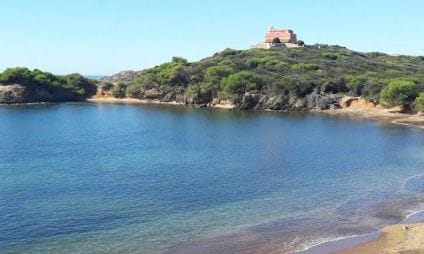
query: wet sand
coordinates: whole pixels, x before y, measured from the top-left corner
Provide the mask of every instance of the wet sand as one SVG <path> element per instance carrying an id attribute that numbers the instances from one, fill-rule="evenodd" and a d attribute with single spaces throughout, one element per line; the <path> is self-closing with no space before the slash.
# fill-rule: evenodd
<path id="1" fill-rule="evenodd" d="M 358 118 L 374 120 L 386 123 L 393 123 L 398 124 L 409 125 L 424 128 L 424 115 L 418 114 L 411 114 L 392 112 L 388 109 L 356 108 L 342 108 L 344 109 L 331 110 L 327 110 L 319 111 L 327 114 L 339 116 L 355 117 Z"/>
<path id="2" fill-rule="evenodd" d="M 386 227 L 381 230 L 382 234 L 378 239 L 357 246 L 344 251 L 336 252 L 334 253 L 341 254 L 364 254 L 391 253 L 414 254 L 424 253 L 424 223 L 418 223 L 416 224 L 401 224 L 389 226 Z"/>

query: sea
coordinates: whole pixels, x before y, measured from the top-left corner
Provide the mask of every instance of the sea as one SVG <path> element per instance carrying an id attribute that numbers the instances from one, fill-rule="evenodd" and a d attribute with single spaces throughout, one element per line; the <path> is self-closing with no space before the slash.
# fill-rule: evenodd
<path id="1" fill-rule="evenodd" d="M 340 239 L 350 239 L 370 234 L 387 225 L 401 222 L 411 214 L 417 214 L 424 209 L 424 129 L 388 123 L 315 113 L 290 112 L 255 112 L 197 109 L 187 106 L 84 103 L 69 103 L 0 106 L 0 253 L 221 253 L 289 253 L 305 250 Z"/>

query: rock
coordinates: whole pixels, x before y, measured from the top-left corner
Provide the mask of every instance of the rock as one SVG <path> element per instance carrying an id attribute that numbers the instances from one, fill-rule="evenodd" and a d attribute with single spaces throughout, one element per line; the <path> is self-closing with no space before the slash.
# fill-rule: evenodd
<path id="1" fill-rule="evenodd" d="M 350 106 L 353 101 L 357 101 L 359 98 L 360 97 L 344 96 L 344 98 L 343 96 L 339 102 L 339 104 L 341 108 L 345 108 L 350 107 Z"/>
<path id="2" fill-rule="evenodd" d="M 160 98 L 162 95 L 162 93 L 157 89 L 153 88 L 155 89 L 150 89 L 145 91 L 143 97 L 146 99 L 160 99 Z"/>
<path id="3" fill-rule="evenodd" d="M 310 110 L 312 109 L 316 109 L 320 110 L 329 109 L 330 105 L 334 105 L 331 107 L 339 107 L 339 102 L 340 95 L 332 94 L 326 94 L 320 93 L 319 94 L 317 90 L 315 90 L 310 94 L 306 96 L 305 95 L 306 103 L 306 108 Z"/>
<path id="4" fill-rule="evenodd" d="M 176 93 L 172 91 L 164 95 L 162 99 L 161 100 L 165 102 L 169 102 L 177 100 L 176 99 Z"/>
<path id="5" fill-rule="evenodd" d="M 378 104 L 371 101 L 365 100 L 367 99 L 361 98 L 359 97 L 358 99 L 351 102 L 350 107 L 352 108 L 369 109 L 376 108 Z"/>
<path id="6" fill-rule="evenodd" d="M 112 83 L 114 84 L 120 82 L 126 83 L 126 84 L 131 82 L 135 80 L 141 73 L 141 71 L 137 71 L 125 70 L 127 71 L 122 71 L 118 73 L 108 77 L 103 78 L 100 80 L 101 82 Z"/>
<path id="7" fill-rule="evenodd" d="M 407 110 L 402 106 L 396 106 L 388 109 L 386 109 L 386 112 L 391 113 L 403 113 Z"/>
<path id="8" fill-rule="evenodd" d="M 244 110 L 251 110 L 255 107 L 259 100 L 259 96 L 255 94 L 246 93 L 242 96 L 241 101 L 238 105 L 238 108 Z"/>
<path id="9" fill-rule="evenodd" d="M 8 85 L 4 86 L 0 85 L 0 103 L 8 104 L 19 103 L 29 102 L 28 93 L 27 95 L 26 89 L 25 87 L 17 84 L 11 84 L 13 85 Z"/>

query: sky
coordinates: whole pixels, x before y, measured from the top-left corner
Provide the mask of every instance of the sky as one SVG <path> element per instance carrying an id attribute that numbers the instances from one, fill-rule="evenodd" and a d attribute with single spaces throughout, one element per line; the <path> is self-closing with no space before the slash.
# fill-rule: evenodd
<path id="1" fill-rule="evenodd" d="M 87 75 L 110 75 L 123 70 L 139 70 L 169 61 L 174 56 L 182 56 L 191 61 L 197 61 L 226 48 L 245 49 L 263 40 L 265 32 L 272 26 L 291 29 L 307 44 L 323 43 L 340 45 L 363 52 L 377 51 L 393 54 L 424 55 L 424 1 L 419 0 L 251 0 L 0 0 L 0 72 L 9 67 L 22 66 L 32 69 L 36 68 L 58 74 L 80 73 Z"/>

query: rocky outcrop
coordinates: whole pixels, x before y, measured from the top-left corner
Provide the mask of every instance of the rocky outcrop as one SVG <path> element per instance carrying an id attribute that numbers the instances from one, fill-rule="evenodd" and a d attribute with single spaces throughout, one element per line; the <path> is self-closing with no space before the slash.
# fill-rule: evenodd
<path id="1" fill-rule="evenodd" d="M 110 83 L 119 83 L 117 82 L 129 83 L 133 81 L 138 77 L 141 72 L 142 71 L 132 71 L 128 70 L 126 71 L 122 71 L 118 73 L 108 77 L 103 78 L 100 80 L 101 82 Z"/>
<path id="2" fill-rule="evenodd" d="M 64 89 L 56 89 L 52 91 L 44 87 L 34 86 L 26 86 L 19 84 L 0 85 L 0 104 L 11 104 L 22 103 L 45 102 L 53 102 L 76 101 L 80 101 L 85 99 L 85 98 L 68 90 Z"/>
<path id="3" fill-rule="evenodd" d="M 367 109 L 380 107 L 378 103 L 372 102 L 360 97 L 344 96 L 345 97 L 341 98 L 340 103 L 339 103 L 342 108 L 348 108 Z"/>
<path id="4" fill-rule="evenodd" d="M 25 87 L 17 84 L 13 84 L 11 85 L 6 85 L 4 86 L 0 85 L 0 103 L 6 104 L 10 104 L 28 102 L 28 98 Z"/>
<path id="5" fill-rule="evenodd" d="M 332 109 L 340 107 L 339 104 L 340 95 L 330 94 L 324 94 L 319 92 L 316 90 L 309 94 L 304 97 L 300 97 L 293 95 L 274 95 L 272 96 L 266 95 L 245 93 L 239 100 L 235 102 L 237 108 L 243 110 L 297 110 L 295 111 L 304 110 L 319 110 Z"/>

